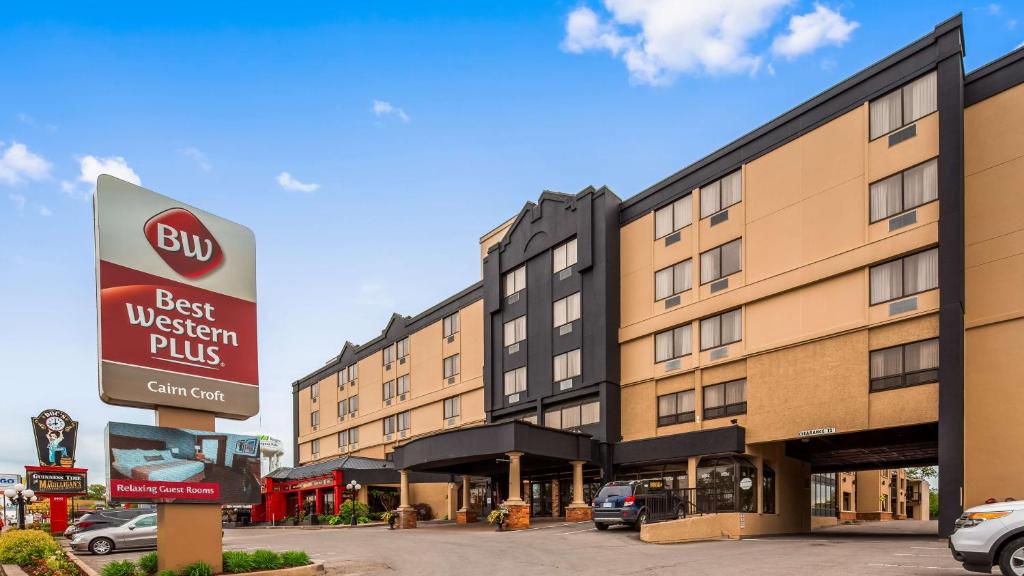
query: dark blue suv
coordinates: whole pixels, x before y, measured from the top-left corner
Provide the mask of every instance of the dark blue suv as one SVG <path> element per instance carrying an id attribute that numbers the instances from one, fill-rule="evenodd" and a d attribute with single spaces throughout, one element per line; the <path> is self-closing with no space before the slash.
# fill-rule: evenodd
<path id="1" fill-rule="evenodd" d="M 673 492 L 664 488 L 664 482 L 660 479 L 616 481 L 605 484 L 598 493 L 593 502 L 593 519 L 598 530 L 606 530 L 610 525 L 621 524 L 628 525 L 637 530 L 645 523 L 685 517 L 683 501 Z"/>

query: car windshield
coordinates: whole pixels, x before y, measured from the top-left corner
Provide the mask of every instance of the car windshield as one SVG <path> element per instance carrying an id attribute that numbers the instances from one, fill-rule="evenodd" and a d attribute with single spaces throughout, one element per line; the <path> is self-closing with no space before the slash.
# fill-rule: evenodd
<path id="1" fill-rule="evenodd" d="M 632 495 L 632 488 L 628 485 L 606 485 L 599 491 L 597 498 L 601 499 L 605 499 L 613 497 L 622 497 Z"/>

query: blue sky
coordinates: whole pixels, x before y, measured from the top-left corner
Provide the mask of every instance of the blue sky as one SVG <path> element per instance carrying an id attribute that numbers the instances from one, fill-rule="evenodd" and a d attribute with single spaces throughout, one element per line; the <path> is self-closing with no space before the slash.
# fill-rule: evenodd
<path id="1" fill-rule="evenodd" d="M 0 339 L 5 426 L 0 438 L 0 472 L 17 472 L 33 458 L 28 418 L 46 407 L 63 408 L 83 422 L 79 460 L 102 480 L 102 430 L 108 420 L 152 423 L 152 412 L 102 405 L 96 394 L 94 263 L 89 179 L 104 170 L 252 227 L 258 239 L 262 417 L 218 425 L 231 431 L 263 431 L 291 442 L 290 383 L 336 354 L 346 339 L 361 343 L 379 333 L 392 311 L 413 315 L 478 280 L 477 239 L 546 189 L 574 192 L 588 185 L 608 185 L 624 199 L 912 41 L 958 11 L 964 13 L 968 71 L 1024 43 L 1024 8 L 1011 3 L 750 1 L 756 4 L 617 0 L 583 2 L 349 2 L 237 3 L 177 2 L 165 9 L 138 2 L 36 2 L 5 6 L 0 32 L 5 44 L 0 100 L 0 287 L 5 323 Z"/>

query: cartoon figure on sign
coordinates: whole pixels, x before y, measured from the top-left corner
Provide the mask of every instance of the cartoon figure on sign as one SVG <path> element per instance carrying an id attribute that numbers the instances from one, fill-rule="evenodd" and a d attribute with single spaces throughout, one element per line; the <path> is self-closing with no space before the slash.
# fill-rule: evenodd
<path id="1" fill-rule="evenodd" d="M 35 436 L 38 458 L 40 466 L 62 467 L 74 467 L 77 430 L 78 423 L 72 419 L 68 414 L 60 410 L 48 409 L 32 419 Z"/>

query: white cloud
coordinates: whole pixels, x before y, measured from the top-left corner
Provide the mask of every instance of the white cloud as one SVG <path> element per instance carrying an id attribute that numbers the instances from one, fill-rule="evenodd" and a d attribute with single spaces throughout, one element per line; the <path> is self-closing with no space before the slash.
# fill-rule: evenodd
<path id="1" fill-rule="evenodd" d="M 989 15 L 997 16 L 1002 14 L 1002 6 L 996 3 L 991 3 L 987 5 L 986 9 Z"/>
<path id="2" fill-rule="evenodd" d="M 859 22 L 848 21 L 842 14 L 816 2 L 813 11 L 802 15 L 795 15 L 790 18 L 787 32 L 776 36 L 772 45 L 772 51 L 776 54 L 791 59 L 814 51 L 826 45 L 841 45 L 849 41 L 852 32 L 859 27 Z"/>
<path id="3" fill-rule="evenodd" d="M 408 123 L 412 120 L 402 108 L 394 106 L 393 104 L 387 101 L 378 100 L 374 99 L 372 102 L 372 111 L 377 117 L 394 116 L 398 118 L 404 123 Z"/>
<path id="4" fill-rule="evenodd" d="M 209 162 L 204 153 L 195 147 L 186 147 L 179 150 L 179 152 L 183 157 L 195 162 L 201 171 L 205 172 L 209 172 L 212 170 L 212 166 Z"/>
<path id="5" fill-rule="evenodd" d="M 20 213 L 23 213 L 25 208 L 27 204 L 27 197 L 22 194 L 16 193 L 10 193 L 8 196 L 11 201 L 14 205 L 16 210 Z"/>
<path id="6" fill-rule="evenodd" d="M 52 212 L 47 206 L 43 205 L 39 205 L 37 208 L 38 213 L 42 216 L 47 217 L 51 216 Z"/>
<path id="7" fill-rule="evenodd" d="M 21 184 L 28 180 L 37 181 L 49 178 L 52 165 L 45 158 L 30 151 L 23 143 L 13 142 L 5 149 L 3 147 L 4 143 L 0 140 L 0 183 L 13 186 Z"/>
<path id="8" fill-rule="evenodd" d="M 283 171 L 276 178 L 277 183 L 284 189 L 289 191 L 309 193 L 313 192 L 320 188 L 320 184 L 316 183 L 304 183 L 293 177 L 290 173 Z"/>
<path id="9" fill-rule="evenodd" d="M 64 180 L 60 182 L 61 190 L 68 196 L 87 200 L 94 191 L 98 175 L 107 174 L 137 185 L 141 185 L 141 180 L 137 173 L 130 167 L 125 159 L 121 156 L 101 157 L 90 155 L 76 157 L 80 167 L 80 173 L 75 182 Z"/>
<path id="10" fill-rule="evenodd" d="M 610 18 L 603 22 L 597 13 L 586 7 L 577 8 L 568 15 L 562 49 L 571 53 L 606 51 L 623 60 L 633 82 L 654 85 L 670 84 L 678 73 L 706 73 L 710 74 L 755 73 L 761 68 L 763 58 L 751 52 L 750 43 L 762 34 L 777 20 L 779 10 L 791 0 L 718 0 L 711 2 L 684 2 L 677 0 L 604 0 Z"/>

